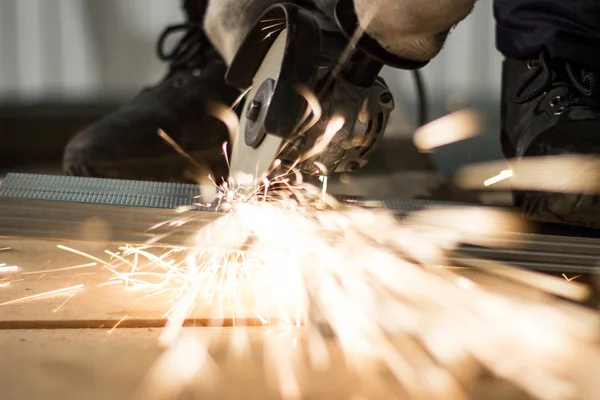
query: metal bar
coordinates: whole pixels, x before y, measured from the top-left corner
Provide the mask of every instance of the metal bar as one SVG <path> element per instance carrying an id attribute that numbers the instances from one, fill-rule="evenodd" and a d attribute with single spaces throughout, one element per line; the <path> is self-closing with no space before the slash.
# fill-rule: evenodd
<path id="1" fill-rule="evenodd" d="M 0 236 L 51 239 L 67 239 L 138 244 L 165 235 L 157 244 L 170 245 L 181 245 L 200 228 L 219 216 L 213 210 L 180 212 L 177 207 L 194 205 L 200 193 L 197 185 L 70 177 L 63 177 L 28 174 L 8 174 L 0 187 Z M 182 217 L 190 220 L 184 226 L 175 230 L 164 227 L 152 228 L 159 224 Z"/>
<path id="2" fill-rule="evenodd" d="M 524 261 L 517 257 L 489 257 L 488 260 L 497 261 L 530 270 L 552 273 L 558 273 L 591 274 L 600 272 L 600 267 L 597 265 L 581 265 L 566 263 L 554 262 L 554 254 L 548 253 L 546 262 L 538 262 Z M 485 255 L 474 253 L 463 253 L 464 256 L 471 256 L 474 258 L 460 257 L 453 256 L 449 258 L 452 263 L 457 266 L 461 266 L 470 267 L 465 262 L 479 256 L 478 260 Z M 502 254 L 502 249 L 497 253 Z"/>
<path id="3" fill-rule="evenodd" d="M 133 207 L 172 209 L 182 206 L 193 205 L 201 196 L 199 185 L 156 182 L 149 182 L 126 180 L 91 178 L 15 173 L 8 173 L 0 186 L 0 198 L 9 198 L 59 201 Z"/>

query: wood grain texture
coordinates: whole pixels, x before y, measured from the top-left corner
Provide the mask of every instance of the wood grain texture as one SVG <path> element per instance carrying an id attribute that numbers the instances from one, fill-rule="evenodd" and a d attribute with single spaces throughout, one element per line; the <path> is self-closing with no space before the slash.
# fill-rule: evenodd
<path id="1" fill-rule="evenodd" d="M 106 330 L 0 331 L 0 397 L 4 400 L 38 399 L 53 400 L 89 399 L 98 400 L 129 400 L 162 352 L 157 343 L 159 330 L 145 329 L 125 329 L 116 331 L 109 335 Z M 211 344 L 209 352 L 218 373 L 198 377 L 196 383 L 177 399 L 277 399 L 282 398 L 272 383 L 273 366 L 265 366 L 263 355 L 264 345 L 269 336 L 278 333 L 264 328 L 251 328 L 247 331 L 249 347 L 248 356 L 233 359 L 229 345 L 234 330 L 230 328 L 204 328 L 200 329 L 188 329 L 187 333 Z M 298 374 L 302 391 L 305 399 L 379 399 L 402 398 L 402 392 L 383 373 L 380 380 L 361 381 L 358 376 L 347 371 L 343 357 L 333 342 L 328 342 L 327 347 L 331 355 L 331 365 L 321 371 L 302 367 L 303 363 L 299 363 Z M 525 395 L 504 382 L 483 375 L 473 391 L 474 399 L 528 399 Z M 301 334 L 298 347 L 302 349 L 303 340 Z M 300 351 L 299 358 L 307 356 Z"/>
<path id="2" fill-rule="evenodd" d="M 0 284 L 11 282 L 8 287 L 0 288 L 0 304 L 17 299 L 72 285 L 84 285 L 85 289 L 76 295 L 55 313 L 67 296 L 47 297 L 0 306 L 0 400 L 33 399 L 66 400 L 72 399 L 115 400 L 129 400 L 162 353 L 158 340 L 164 320 L 161 316 L 170 308 L 169 296 L 144 297 L 143 293 L 126 291 L 120 286 L 99 286 L 113 274 L 99 265 L 76 270 L 50 272 L 55 269 L 84 264 L 91 261 L 79 255 L 59 249 L 58 244 L 68 246 L 106 260 L 105 250 L 118 251 L 118 246 L 99 243 L 0 238 L 0 248 L 10 247 L 10 250 L 0 251 L 0 264 L 17 265 L 19 272 L 0 276 Z M 281 397 L 271 378 L 276 366 L 265 362 L 264 347 L 283 332 L 279 329 L 263 326 L 231 328 L 232 319 L 218 319 L 212 304 L 195 308 L 188 321 L 185 334 L 198 338 L 204 343 L 210 343 L 209 352 L 218 373 L 199 377 L 178 399 L 277 399 Z M 307 366 L 306 338 L 303 329 L 297 329 L 290 334 L 297 340 L 298 376 L 305 399 L 376 399 L 403 398 L 403 391 L 383 372 L 375 374 L 379 379 L 361 380 L 357 374 L 348 371 L 341 351 L 334 340 L 328 339 L 326 343 L 332 364 L 322 371 Z M 471 388 L 474 399 L 528 399 L 526 395 L 505 382 L 482 373 Z M 232 343 L 238 341 L 240 332 L 246 335 L 248 350 L 242 358 L 232 358 Z M 248 319 L 246 325 L 261 325 L 258 319 Z M 124 316 L 128 316 L 117 329 L 111 330 Z M 236 313 L 237 321 L 243 321 L 243 317 Z"/>
<path id="3" fill-rule="evenodd" d="M 130 292 L 126 292 L 114 286 L 98 287 L 113 275 L 100 265 L 61 272 L 43 272 L 52 270 L 86 264 L 94 262 L 81 256 L 56 248 L 60 244 L 72 247 L 103 259 L 108 257 L 103 253 L 106 248 L 117 252 L 118 246 L 90 243 L 59 242 L 36 240 L 16 240 L 2 240 L 2 247 L 9 246 L 11 250 L 0 253 L 0 263 L 18 266 L 19 272 L 3 276 L 11 284 L 7 287 L 0 289 L 0 303 L 10 302 L 22 298 L 72 286 L 84 285 L 83 290 L 79 291 L 59 310 L 54 312 L 73 292 L 67 292 L 61 295 L 44 297 L 0 306 L 0 317 L 1 321 L 20 320 L 34 320 L 43 321 L 100 319 L 107 320 L 118 320 L 127 314 L 138 317 L 160 318 L 166 307 L 157 307 L 154 302 L 137 301 L 140 296 Z"/>
<path id="4" fill-rule="evenodd" d="M 122 319 L 125 327 L 159 327 L 164 325 L 165 315 L 173 306 L 178 297 L 180 287 L 176 284 L 165 286 L 165 290 L 158 292 L 127 290 L 123 284 L 107 285 L 109 279 L 116 275 L 99 262 L 94 266 L 85 266 L 95 261 L 57 247 L 63 246 L 83 252 L 104 261 L 111 261 L 105 250 L 119 252 L 119 245 L 103 243 L 0 238 L 0 248 L 11 248 L 0 252 L 0 264 L 19 267 L 17 272 L 0 274 L 0 329 L 29 328 L 50 329 L 67 328 L 71 329 L 112 326 Z M 186 322 L 187 326 L 229 326 L 236 325 L 259 326 L 265 324 L 256 315 L 269 315 L 274 318 L 282 317 L 274 314 L 274 309 L 280 309 L 280 304 L 259 303 L 248 294 L 235 304 L 232 296 L 215 296 L 201 290 L 194 307 Z M 148 261 L 141 261 L 139 269 L 145 271 L 162 271 Z M 148 251 L 158 256 L 170 249 L 157 247 Z M 59 294 L 23 299 L 61 289 L 66 291 Z M 81 289 L 71 291 L 67 288 L 83 285 Z M 59 269 L 82 266 L 86 267 L 58 271 Z M 180 257 L 186 257 L 183 251 Z"/>

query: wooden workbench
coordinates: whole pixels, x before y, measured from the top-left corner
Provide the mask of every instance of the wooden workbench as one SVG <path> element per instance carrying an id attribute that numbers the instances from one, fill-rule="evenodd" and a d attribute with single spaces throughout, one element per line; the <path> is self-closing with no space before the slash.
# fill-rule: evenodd
<path id="1" fill-rule="evenodd" d="M 59 243 L 105 259 L 104 249 L 117 250 L 109 244 L 74 242 L 59 242 L 24 239 L 2 239 L 0 246 L 12 249 L 0 252 L 0 264 L 19 266 L 19 273 L 0 276 L 0 284 L 12 282 L 8 287 L 0 287 L 0 304 L 67 286 L 86 285 L 84 289 L 65 303 L 66 296 L 47 297 L 0 306 L 0 400 L 38 399 L 57 400 L 79 399 L 112 400 L 129 399 L 163 351 L 157 342 L 161 328 L 151 327 L 170 306 L 153 298 L 140 300 L 140 294 L 127 292 L 115 286 L 97 287 L 111 274 L 98 266 L 60 272 L 49 272 L 54 269 L 90 263 L 79 255 L 56 248 Z M 185 334 L 211 342 L 210 353 L 219 371 L 217 375 L 207 375 L 182 395 L 182 399 L 272 399 L 280 398 L 277 390 L 266 381 L 265 374 L 273 372 L 262 366 L 262 347 L 266 338 L 282 333 L 275 328 L 263 327 L 207 327 L 185 328 Z M 342 357 L 331 340 L 327 345 L 333 355 L 330 367 L 323 371 L 301 371 L 301 386 L 305 399 L 387 399 L 402 392 L 384 376 L 382 382 L 362 382 L 346 371 Z M 474 390 L 475 398 L 485 399 L 528 398 L 504 382 L 485 376 Z M 233 361 L 228 346 L 232 338 L 241 328 L 248 331 L 250 355 Z M 110 329 L 126 315 L 137 322 L 147 320 L 149 327 L 135 329 L 125 323 L 114 331 Z M 287 334 L 296 335 L 302 349 L 303 336 L 302 327 Z M 80 329 L 87 323 L 97 329 Z"/>

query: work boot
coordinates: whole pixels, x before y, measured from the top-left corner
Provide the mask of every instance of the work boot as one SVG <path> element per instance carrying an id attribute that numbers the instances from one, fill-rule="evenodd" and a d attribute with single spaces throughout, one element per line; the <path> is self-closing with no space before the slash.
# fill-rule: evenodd
<path id="1" fill-rule="evenodd" d="M 222 121 L 210 115 L 208 109 L 215 104 L 231 105 L 239 94 L 238 90 L 226 84 L 224 78 L 227 68 L 222 58 L 208 40 L 203 29 L 203 20 L 207 0 L 184 0 L 184 6 L 187 22 L 167 27 L 158 40 L 157 52 L 160 59 L 170 64 L 165 77 L 157 85 L 145 89 L 121 109 L 88 127 L 74 137 L 66 147 L 63 162 L 64 171 L 69 175 L 123 179 L 190 182 L 196 180 L 199 174 L 207 175 L 205 167 L 212 169 L 215 180 L 228 176 L 222 146 L 229 138 L 227 127 Z M 181 155 L 158 134 L 159 128 L 165 131 L 193 160 Z M 165 51 L 165 41 L 173 34 L 183 35 L 171 51 Z"/>
<path id="2" fill-rule="evenodd" d="M 502 144 L 504 153 L 507 158 L 537 157 L 567 155 L 580 155 L 595 156 L 600 154 L 600 81 L 596 73 L 579 65 L 559 60 L 551 60 L 544 52 L 529 60 L 505 59 L 503 68 L 502 104 L 501 108 L 502 124 Z M 538 191 L 514 191 L 515 204 L 519 206 L 525 215 L 534 220 L 553 223 L 564 223 L 596 228 L 600 227 L 600 199 L 592 194 L 593 188 L 598 186 L 597 177 L 591 177 L 589 184 L 590 190 L 579 194 L 559 193 L 549 193 Z"/>

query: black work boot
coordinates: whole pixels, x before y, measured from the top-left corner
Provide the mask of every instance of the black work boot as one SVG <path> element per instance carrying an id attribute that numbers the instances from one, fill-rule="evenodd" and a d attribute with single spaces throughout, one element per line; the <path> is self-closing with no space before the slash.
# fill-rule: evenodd
<path id="1" fill-rule="evenodd" d="M 529 60 L 505 59 L 503 69 L 502 108 L 502 140 L 503 152 L 507 158 L 537 157 L 567 155 L 577 155 L 596 156 L 600 154 L 600 81 L 597 74 L 573 63 L 557 60 L 551 60 L 543 53 Z M 515 191 L 514 196 L 515 202 L 527 217 L 542 222 L 570 224 L 594 228 L 600 227 L 600 198 L 593 195 L 592 190 L 599 184 L 590 181 L 589 190 L 578 194 L 534 191 Z"/>
<path id="2" fill-rule="evenodd" d="M 203 29 L 203 20 L 207 0 L 185 0 L 184 7 L 187 17 L 186 23 L 167 27 L 158 40 L 157 47 L 158 56 L 163 60 L 170 63 L 169 71 L 159 84 L 145 89 L 121 109 L 90 126 L 75 136 L 66 147 L 63 162 L 64 171 L 70 175 L 124 179 L 164 181 L 192 181 L 196 179 L 194 175 L 204 174 L 205 168 L 198 168 L 198 164 L 206 166 L 213 170 L 216 179 L 228 176 L 221 145 L 228 140 L 229 135 L 225 123 L 207 114 L 207 107 L 214 103 L 231 105 L 240 91 L 226 84 L 224 78 L 227 68 L 221 57 L 208 40 Z M 181 155 L 157 133 L 160 127 L 193 158 L 194 162 Z M 169 53 L 164 48 L 167 37 L 179 33 L 183 36 Z"/>

